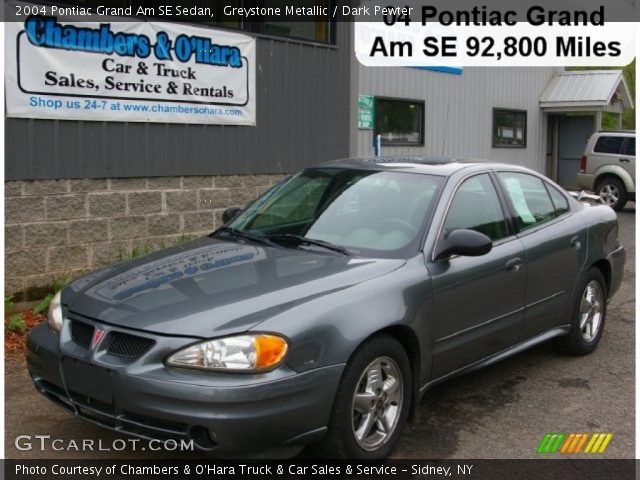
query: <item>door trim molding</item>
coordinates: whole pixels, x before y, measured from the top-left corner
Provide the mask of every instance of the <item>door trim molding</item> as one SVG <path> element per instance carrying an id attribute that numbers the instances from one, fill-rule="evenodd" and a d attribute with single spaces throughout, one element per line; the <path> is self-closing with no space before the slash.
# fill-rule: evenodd
<path id="1" fill-rule="evenodd" d="M 420 394 L 424 394 L 428 389 L 451 378 L 491 365 L 530 348 L 536 345 L 547 341 L 553 338 L 569 333 L 571 326 L 566 324 L 554 328 L 537 335 L 531 338 L 516 344 L 506 349 L 496 353 L 456 370 L 436 379 L 429 381 L 420 388 Z"/>
<path id="2" fill-rule="evenodd" d="M 525 307 L 520 307 L 520 308 L 504 314 L 494 317 L 479 324 L 474 325 L 435 340 L 435 343 L 441 342 L 455 337 L 462 334 L 487 325 L 505 318 L 510 316 L 521 312 L 525 310 Z"/>

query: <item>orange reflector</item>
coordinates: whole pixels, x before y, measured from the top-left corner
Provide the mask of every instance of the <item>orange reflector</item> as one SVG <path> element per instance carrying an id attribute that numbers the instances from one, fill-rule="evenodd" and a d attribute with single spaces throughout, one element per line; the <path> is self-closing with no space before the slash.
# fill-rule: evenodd
<path id="1" fill-rule="evenodd" d="M 256 368 L 261 369 L 268 368 L 275 365 L 280 362 L 287 352 L 287 342 L 281 337 L 270 335 L 258 335 L 254 337 L 256 353 Z"/>

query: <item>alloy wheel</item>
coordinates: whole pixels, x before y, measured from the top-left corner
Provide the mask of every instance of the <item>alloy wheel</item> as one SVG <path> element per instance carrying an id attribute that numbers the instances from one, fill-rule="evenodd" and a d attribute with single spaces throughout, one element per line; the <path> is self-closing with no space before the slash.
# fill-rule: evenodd
<path id="1" fill-rule="evenodd" d="M 385 444 L 394 433 L 400 417 L 403 400 L 403 378 L 399 367 L 395 361 L 388 357 L 380 357 L 372 361 L 363 372 L 357 384 L 352 403 L 352 430 L 357 444 L 366 451 L 373 451 Z"/>
<path id="2" fill-rule="evenodd" d="M 592 280 L 587 285 L 584 290 L 580 307 L 580 317 L 579 326 L 583 339 L 587 342 L 591 342 L 598 334 L 602 320 L 604 304 L 604 296 L 602 288 L 599 282 Z"/>
<path id="3" fill-rule="evenodd" d="M 610 184 L 606 184 L 600 189 L 599 194 L 603 200 L 606 205 L 613 205 L 618 202 L 620 197 L 620 193 L 618 189 L 615 185 Z"/>

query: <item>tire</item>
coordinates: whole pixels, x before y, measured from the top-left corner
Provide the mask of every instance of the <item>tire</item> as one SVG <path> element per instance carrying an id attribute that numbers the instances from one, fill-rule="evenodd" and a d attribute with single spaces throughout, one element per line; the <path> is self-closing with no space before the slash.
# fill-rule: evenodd
<path id="1" fill-rule="evenodd" d="M 599 181 L 596 187 L 596 193 L 603 199 L 604 203 L 610 206 L 616 211 L 621 211 L 627 202 L 627 191 L 623 182 L 616 177 L 606 177 Z"/>
<path id="2" fill-rule="evenodd" d="M 557 345 L 563 352 L 574 355 L 586 355 L 592 353 L 597 347 L 602 336 L 606 319 L 607 305 L 607 291 L 605 279 L 598 268 L 593 268 L 588 271 L 579 287 L 572 312 L 571 330 L 567 335 L 559 339 Z"/>
<path id="3" fill-rule="evenodd" d="M 392 451 L 406 422 L 409 412 L 412 380 L 409 359 L 402 345 L 395 338 L 385 335 L 372 338 L 361 345 L 352 356 L 346 367 L 338 388 L 328 428 L 327 438 L 315 453 L 328 458 L 379 459 L 386 458 Z M 383 432 L 383 421 L 382 416 L 387 425 L 388 432 Z M 356 398 L 360 398 L 360 408 L 356 407 Z M 391 379 L 395 379 L 396 388 L 393 390 Z M 382 382 L 375 377 L 382 374 Z"/>

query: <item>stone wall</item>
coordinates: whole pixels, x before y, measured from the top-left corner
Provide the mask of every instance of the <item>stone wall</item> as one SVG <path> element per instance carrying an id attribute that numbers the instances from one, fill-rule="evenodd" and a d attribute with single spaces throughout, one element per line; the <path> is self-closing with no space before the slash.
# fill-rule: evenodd
<path id="1" fill-rule="evenodd" d="M 224 209 L 233 206 L 243 206 L 281 179 L 281 175 L 242 175 L 238 176 L 215 176 L 91 179 L 72 179 L 37 181 L 10 181 L 5 183 L 5 295 L 12 294 L 16 303 L 39 300 L 49 292 L 54 282 L 79 276 L 86 272 L 117 262 L 130 255 L 133 249 L 140 251 L 154 250 L 206 234 L 222 225 L 221 216 Z"/>

